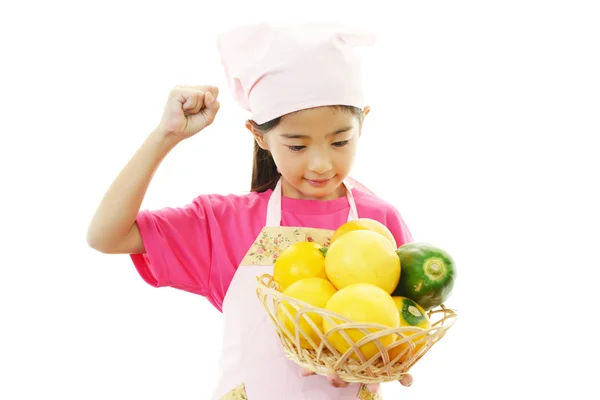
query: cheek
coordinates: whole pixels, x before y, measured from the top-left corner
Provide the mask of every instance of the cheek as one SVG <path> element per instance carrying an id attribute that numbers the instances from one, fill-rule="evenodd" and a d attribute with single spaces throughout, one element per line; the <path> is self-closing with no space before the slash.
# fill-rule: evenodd
<path id="1" fill-rule="evenodd" d="M 276 165 L 281 173 L 289 175 L 290 173 L 294 174 L 297 170 L 302 168 L 302 157 L 297 154 L 293 153 L 288 150 L 284 148 L 270 150 Z"/>
<path id="2" fill-rule="evenodd" d="M 357 148 L 355 143 L 350 143 L 341 151 L 335 152 L 334 158 L 335 162 L 340 168 L 349 169 L 353 163 L 355 158 Z"/>

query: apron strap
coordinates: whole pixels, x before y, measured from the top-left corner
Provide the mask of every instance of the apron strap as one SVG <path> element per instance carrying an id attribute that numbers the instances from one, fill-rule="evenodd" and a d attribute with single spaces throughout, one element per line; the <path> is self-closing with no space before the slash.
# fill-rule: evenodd
<path id="1" fill-rule="evenodd" d="M 280 178 L 268 201 L 266 220 L 266 226 L 273 227 L 279 227 L 281 223 L 282 195 L 282 187 L 281 189 L 282 181 Z M 346 195 L 350 208 L 347 221 L 350 221 L 358 219 L 358 213 L 352 190 L 353 186 L 348 181 L 344 180 L 343 183 L 346 188 Z"/>
<path id="2" fill-rule="evenodd" d="M 281 216 L 282 200 L 281 178 L 280 178 L 268 201 L 266 217 L 266 226 L 268 227 L 272 226 L 276 227 L 280 226 Z"/>

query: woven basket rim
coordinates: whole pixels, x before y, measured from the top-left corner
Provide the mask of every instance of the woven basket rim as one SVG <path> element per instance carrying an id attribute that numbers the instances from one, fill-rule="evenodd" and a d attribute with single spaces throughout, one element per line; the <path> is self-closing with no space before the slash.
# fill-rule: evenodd
<path id="1" fill-rule="evenodd" d="M 307 370 L 323 375 L 334 371 L 346 382 L 379 383 L 401 379 L 410 369 L 433 345 L 439 341 L 454 324 L 458 317 L 457 312 L 443 304 L 426 312 L 432 325 L 428 328 L 409 326 L 403 326 L 395 328 L 375 323 L 357 323 L 337 313 L 310 305 L 306 302 L 284 295 L 270 273 L 265 273 L 257 277 L 256 293 L 275 328 L 284 350 L 286 357 Z M 336 319 L 344 323 L 336 323 L 328 333 L 316 332 L 320 338 L 318 347 L 299 325 L 299 318 L 309 313 L 315 313 L 323 318 Z M 293 321 L 295 333 L 290 332 L 277 318 L 278 304 L 283 302 L 294 308 L 297 314 L 295 319 L 291 319 L 287 307 L 283 307 L 289 320 Z M 351 348 L 342 354 L 327 339 L 336 333 L 345 338 Z M 364 345 L 376 345 L 377 353 L 367 360 L 358 349 Z M 348 329 L 357 329 L 365 335 L 355 342 L 346 334 Z M 386 346 L 378 339 L 395 335 L 400 339 L 396 339 Z M 300 344 L 299 332 L 303 333 L 302 338 L 310 345 L 310 349 L 303 348 Z M 395 347 L 402 350 L 391 360 L 389 354 Z M 314 321 L 308 318 L 304 319 L 314 331 Z M 406 356 L 404 362 L 399 361 Z"/>

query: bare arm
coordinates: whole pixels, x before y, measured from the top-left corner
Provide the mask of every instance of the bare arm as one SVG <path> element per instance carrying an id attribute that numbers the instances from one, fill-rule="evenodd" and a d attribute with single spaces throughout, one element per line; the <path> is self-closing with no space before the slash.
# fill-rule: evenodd
<path id="1" fill-rule="evenodd" d="M 88 227 L 87 240 L 89 246 L 103 253 L 116 254 L 140 254 L 146 251 L 136 222 L 136 218 L 152 178 L 161 162 L 176 145 L 183 140 L 192 136 L 212 123 L 220 105 L 217 100 L 218 91 L 215 87 L 202 86 L 200 87 L 177 87 L 170 94 L 161 123 L 147 138 L 119 174 L 106 192 Z"/>
<path id="2" fill-rule="evenodd" d="M 96 211 L 88 229 L 87 240 L 89 245 L 93 248 L 104 253 L 136 254 L 146 252 L 135 220 L 154 173 L 164 158 L 177 143 L 160 131 L 153 131 L 122 170 L 109 188 Z"/>

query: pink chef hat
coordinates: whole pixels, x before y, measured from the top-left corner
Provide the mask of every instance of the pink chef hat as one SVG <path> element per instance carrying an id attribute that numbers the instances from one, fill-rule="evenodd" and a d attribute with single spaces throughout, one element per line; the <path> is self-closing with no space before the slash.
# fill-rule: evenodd
<path id="1" fill-rule="evenodd" d="M 307 108 L 329 105 L 348 105 L 363 108 L 365 104 L 362 82 L 362 71 L 360 58 L 356 51 L 356 46 L 371 46 L 375 39 L 374 34 L 336 24 L 316 23 L 278 27 L 263 23 L 238 27 L 221 34 L 218 38 L 218 46 L 230 91 L 235 100 L 245 109 L 250 112 L 254 121 L 260 124 L 288 113 Z"/>

